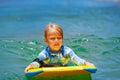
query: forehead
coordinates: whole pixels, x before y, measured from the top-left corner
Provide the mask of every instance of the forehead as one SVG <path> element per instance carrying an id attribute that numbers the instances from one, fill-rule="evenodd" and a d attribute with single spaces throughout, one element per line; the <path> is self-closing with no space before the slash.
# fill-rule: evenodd
<path id="1" fill-rule="evenodd" d="M 53 30 L 48 30 L 47 35 L 48 36 L 62 36 L 62 35 L 59 31 L 52 29 Z"/>

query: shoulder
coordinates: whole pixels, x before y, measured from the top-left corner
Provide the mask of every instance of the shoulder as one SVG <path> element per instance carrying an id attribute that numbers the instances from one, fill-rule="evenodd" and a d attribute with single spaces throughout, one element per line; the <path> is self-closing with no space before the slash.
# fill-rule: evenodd
<path id="1" fill-rule="evenodd" d="M 71 57 L 75 56 L 75 53 L 70 47 L 64 46 L 65 51 L 64 49 L 64 55 L 69 55 L 67 56 Z"/>
<path id="2" fill-rule="evenodd" d="M 49 58 L 49 52 L 46 50 L 47 48 L 43 50 L 39 53 L 38 58 L 40 59 L 38 60 L 43 60 L 47 58 Z"/>
<path id="3" fill-rule="evenodd" d="M 41 51 L 38 56 L 46 56 L 46 50 L 45 49 Z"/>
<path id="4" fill-rule="evenodd" d="M 70 48 L 71 47 L 66 46 L 64 46 L 64 53 L 68 53 L 67 54 L 69 53 L 74 51 Z"/>
<path id="5" fill-rule="evenodd" d="M 49 51 L 47 49 L 47 48 L 43 50 L 39 53 L 39 56 L 49 57 Z"/>
<path id="6" fill-rule="evenodd" d="M 67 50 L 72 50 L 70 47 L 66 46 L 64 46 L 64 49 Z"/>
<path id="7" fill-rule="evenodd" d="M 45 48 L 44 50 L 43 50 L 38 54 L 40 55 L 41 54 L 45 54 L 46 52 Z"/>

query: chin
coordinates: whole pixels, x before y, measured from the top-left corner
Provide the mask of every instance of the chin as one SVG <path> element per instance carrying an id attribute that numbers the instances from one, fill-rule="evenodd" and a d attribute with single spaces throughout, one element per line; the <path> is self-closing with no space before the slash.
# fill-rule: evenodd
<path id="1" fill-rule="evenodd" d="M 55 48 L 52 50 L 56 51 L 60 50 L 60 48 Z"/>

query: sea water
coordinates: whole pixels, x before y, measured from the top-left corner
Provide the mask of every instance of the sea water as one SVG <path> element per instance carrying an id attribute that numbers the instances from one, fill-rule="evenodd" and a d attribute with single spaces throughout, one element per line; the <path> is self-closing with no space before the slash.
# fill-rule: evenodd
<path id="1" fill-rule="evenodd" d="M 47 45 L 44 43 L 43 38 L 44 29 L 46 25 L 50 23 L 54 23 L 58 24 L 63 28 L 64 34 L 64 42 L 63 40 L 64 45 L 71 47 L 78 56 L 86 60 L 95 64 L 97 68 L 97 72 L 96 73 L 91 75 L 92 79 L 93 80 L 119 80 L 120 78 L 119 73 L 120 75 L 120 59 L 120 11 L 119 0 L 118 1 L 112 0 L 108 1 L 98 0 L 93 0 L 95 1 L 89 0 L 80 1 L 78 0 L 74 1 L 60 0 L 34 0 L 28 1 L 30 0 L 13 0 L 9 1 L 5 0 L 6 1 L 0 1 L 0 80 L 27 80 L 25 75 L 24 74 L 24 70 L 27 65 L 32 62 L 32 60 L 36 58 L 40 51 L 44 49 Z"/>

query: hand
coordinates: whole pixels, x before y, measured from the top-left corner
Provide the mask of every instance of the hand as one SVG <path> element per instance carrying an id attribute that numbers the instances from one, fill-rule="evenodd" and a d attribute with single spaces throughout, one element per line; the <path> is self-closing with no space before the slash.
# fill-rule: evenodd
<path id="1" fill-rule="evenodd" d="M 28 71 L 29 70 L 34 68 L 34 66 L 35 65 L 31 64 L 29 66 L 25 68 L 24 72 L 27 73 Z"/>
<path id="2" fill-rule="evenodd" d="M 95 65 L 89 62 L 85 62 L 84 64 L 88 66 L 93 66 Z"/>

